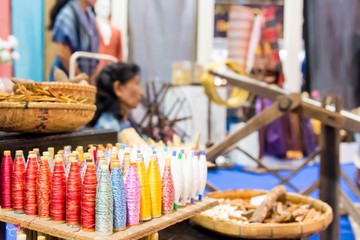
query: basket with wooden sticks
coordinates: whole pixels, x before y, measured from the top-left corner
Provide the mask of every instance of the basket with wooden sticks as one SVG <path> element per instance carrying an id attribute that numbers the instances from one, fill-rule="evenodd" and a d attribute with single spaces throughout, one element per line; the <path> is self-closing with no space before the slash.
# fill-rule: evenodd
<path id="1" fill-rule="evenodd" d="M 203 227 L 222 234 L 236 237 L 258 239 L 297 239 L 310 236 L 323 230 L 332 222 L 333 216 L 332 210 L 330 206 L 322 201 L 298 194 L 286 193 L 281 188 L 279 193 L 279 188 L 275 188 L 269 192 L 258 190 L 237 190 L 218 192 L 213 192 L 207 195 L 209 197 L 219 199 L 220 205 L 195 216 L 191 219 L 194 223 Z M 250 198 L 264 195 L 265 199 L 260 206 L 256 207 L 250 203 Z"/>

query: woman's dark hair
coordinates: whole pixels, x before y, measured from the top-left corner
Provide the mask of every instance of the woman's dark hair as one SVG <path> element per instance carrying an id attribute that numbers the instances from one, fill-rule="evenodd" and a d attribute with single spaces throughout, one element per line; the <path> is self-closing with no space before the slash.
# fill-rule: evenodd
<path id="1" fill-rule="evenodd" d="M 99 74 L 96 80 L 97 93 L 96 96 L 96 103 L 97 109 L 95 115 L 93 119 L 89 124 L 89 126 L 94 126 L 100 117 L 103 112 L 112 112 L 118 120 L 122 120 L 123 117 L 120 110 L 119 100 L 114 91 L 113 86 L 114 82 L 118 81 L 122 84 L 125 84 L 131 80 L 135 76 L 140 74 L 140 69 L 138 65 L 131 63 L 111 63 L 113 64 L 106 65 Z"/>
<path id="2" fill-rule="evenodd" d="M 56 0 L 56 2 L 52 8 L 50 12 L 50 23 L 48 27 L 49 30 L 52 30 L 54 26 L 56 18 L 59 12 L 62 8 L 69 0 Z"/>

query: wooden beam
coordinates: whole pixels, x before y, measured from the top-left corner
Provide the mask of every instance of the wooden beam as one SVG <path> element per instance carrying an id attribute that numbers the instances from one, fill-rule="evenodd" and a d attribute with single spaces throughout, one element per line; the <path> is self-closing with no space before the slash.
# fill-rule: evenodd
<path id="1" fill-rule="evenodd" d="M 331 126 L 338 127 L 340 126 L 346 130 L 353 132 L 360 132 L 360 116 L 354 114 L 348 111 L 342 110 L 337 114 L 333 106 L 328 105 L 323 109 L 321 103 L 308 98 L 302 97 L 302 108 L 301 113 L 303 113 L 304 117 L 317 119 Z M 262 81 L 241 75 L 240 75 L 228 70 L 220 71 L 210 71 L 210 73 L 216 76 L 226 79 L 228 83 L 234 86 L 245 89 L 255 95 L 273 100 L 277 97 L 283 95 L 287 95 L 290 93 L 274 85 L 270 85 Z"/>
<path id="2" fill-rule="evenodd" d="M 300 99 L 298 95 L 290 95 L 288 96 L 283 96 L 278 98 L 271 106 L 264 110 L 259 114 L 250 119 L 245 125 L 245 126 L 240 129 L 234 133 L 229 135 L 223 140 L 219 143 L 210 147 L 207 151 L 207 159 L 211 160 L 213 159 L 223 152 L 226 148 L 230 147 L 253 132 L 258 130 L 272 122 L 280 117 L 284 114 L 285 111 L 278 109 L 287 104 L 290 104 L 287 110 L 290 111 L 296 108 L 300 103 Z"/>

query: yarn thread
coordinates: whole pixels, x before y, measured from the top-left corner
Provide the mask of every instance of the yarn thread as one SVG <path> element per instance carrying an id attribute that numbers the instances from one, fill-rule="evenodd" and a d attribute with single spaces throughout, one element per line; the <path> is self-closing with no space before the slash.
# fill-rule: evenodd
<path id="1" fill-rule="evenodd" d="M 13 203 L 14 213 L 19 214 L 25 213 L 24 212 L 24 198 L 25 174 L 25 165 L 23 156 L 22 151 L 16 151 L 16 155 L 14 161 L 13 167 L 12 184 L 12 193 Z"/>
<path id="2" fill-rule="evenodd" d="M 139 224 L 140 218 L 140 186 L 139 177 L 137 171 L 136 163 L 130 163 L 128 174 L 127 174 L 125 182 L 126 196 L 126 203 L 127 221 L 127 225 L 130 226 L 134 226 Z"/>
<path id="3" fill-rule="evenodd" d="M 96 192 L 97 182 L 95 166 L 93 162 L 88 162 L 87 165 L 85 173 L 82 187 L 81 210 L 81 227 L 83 231 L 91 232 L 95 231 L 95 214 L 96 196 Z"/>
<path id="4" fill-rule="evenodd" d="M 37 156 L 34 154 L 30 154 L 27 163 L 26 171 L 25 184 L 25 193 L 24 210 L 26 215 L 33 215 L 31 216 L 37 215 L 37 207 L 38 209 L 37 200 L 37 187 L 38 167 Z"/>
<path id="5" fill-rule="evenodd" d="M 111 181 L 110 176 L 107 165 L 101 165 L 99 182 L 97 187 L 96 196 L 96 211 L 95 209 L 96 217 L 95 230 L 99 233 L 105 235 L 109 235 L 113 233 L 113 198 L 111 188 Z"/>
<path id="6" fill-rule="evenodd" d="M 48 157 L 44 156 L 42 156 L 40 160 L 37 183 L 38 187 L 38 192 L 37 190 L 38 198 L 38 213 L 39 217 L 44 219 L 46 220 L 50 220 L 50 206 L 51 184 L 51 172 L 48 160 Z"/>
<path id="7" fill-rule="evenodd" d="M 120 163 L 118 160 L 116 161 L 111 162 L 111 178 L 113 197 L 113 227 L 115 232 L 123 230 L 126 228 L 126 195 L 125 188 L 123 180 L 123 176 L 121 174 L 120 167 Z"/>
<path id="8" fill-rule="evenodd" d="M 50 215 L 52 219 L 53 222 L 58 223 L 64 223 L 65 221 L 66 206 L 65 202 L 66 198 L 66 183 L 65 168 L 64 168 L 62 156 L 60 154 L 55 156 L 55 161 L 53 174 L 52 181 L 51 195 L 50 210 Z"/>

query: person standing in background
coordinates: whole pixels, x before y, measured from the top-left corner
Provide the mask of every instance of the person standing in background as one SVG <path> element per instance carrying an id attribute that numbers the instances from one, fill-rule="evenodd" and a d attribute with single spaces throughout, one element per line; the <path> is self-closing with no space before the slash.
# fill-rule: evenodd
<path id="1" fill-rule="evenodd" d="M 123 61 L 123 52 L 121 38 L 121 34 L 120 30 L 113 25 L 110 20 L 111 4 L 111 0 L 97 0 L 95 4 L 96 22 L 98 30 L 99 36 L 99 53 L 104 54 L 110 55 L 118 59 L 119 62 Z M 97 68 L 97 72 L 100 72 L 106 64 L 110 63 L 105 60 L 100 60 Z"/>
<path id="2" fill-rule="evenodd" d="M 52 39 L 56 46 L 56 57 L 52 66 L 50 77 L 50 81 L 54 81 L 54 77 L 53 73 L 56 66 L 68 74 L 69 70 L 69 61 L 72 54 L 77 51 L 84 51 L 97 53 L 99 45 L 99 37 L 96 25 L 95 16 L 92 10 L 95 4 L 96 0 L 57 0 L 51 11 L 50 16 L 50 23 L 49 28 L 52 32 Z M 95 69 L 97 64 L 97 60 L 82 59 L 78 60 L 77 73 L 83 72 L 90 76 L 91 76 Z"/>

